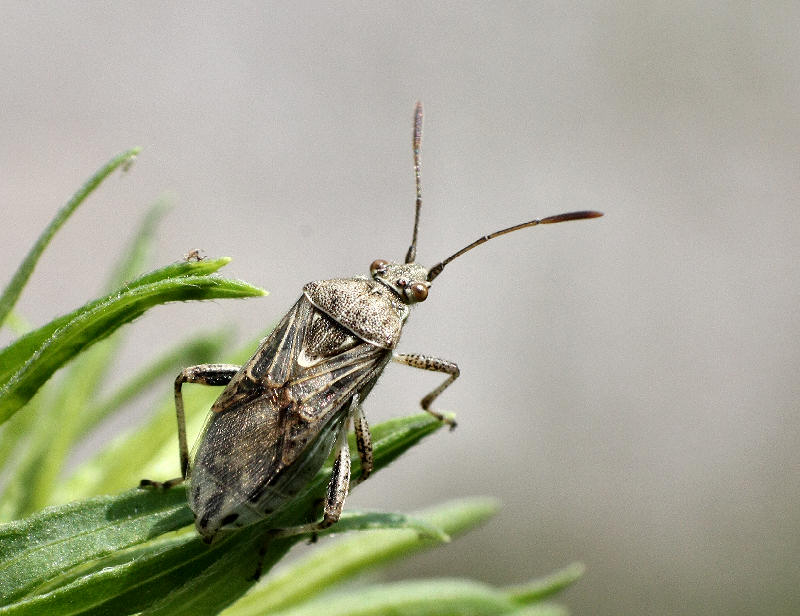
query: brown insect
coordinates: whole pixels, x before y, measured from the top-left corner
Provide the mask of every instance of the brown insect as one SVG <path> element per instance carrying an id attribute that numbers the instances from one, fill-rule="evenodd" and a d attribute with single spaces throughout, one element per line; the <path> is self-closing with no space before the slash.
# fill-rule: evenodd
<path id="1" fill-rule="evenodd" d="M 170 486 L 189 479 L 189 500 L 198 531 L 209 544 L 220 530 L 251 524 L 278 510 L 302 489 L 320 469 L 334 447 L 337 451 L 321 521 L 281 530 L 277 534 L 311 533 L 329 527 L 339 519 L 350 485 L 350 452 L 346 437 L 351 422 L 354 427 L 362 471 L 355 483 L 365 480 L 373 468 L 371 437 L 362 405 L 389 361 L 445 374 L 446 380 L 420 400 L 422 408 L 453 428 L 456 423 L 431 408 L 434 401 L 460 374 L 455 362 L 426 355 L 395 352 L 410 306 L 427 299 L 431 283 L 451 261 L 492 238 L 527 227 L 602 216 L 598 211 L 579 211 L 532 220 L 481 237 L 429 269 L 415 263 L 421 200 L 420 175 L 420 146 L 422 130 L 422 105 L 417 103 L 414 115 L 413 148 L 416 189 L 416 211 L 411 244 L 403 264 L 380 259 L 370 265 L 370 277 L 354 277 L 306 283 L 299 299 L 245 365 L 207 364 L 185 368 L 175 380 L 175 397 L 179 431 L 181 478 L 162 483 L 142 479 L 142 486 Z M 185 382 L 227 386 L 214 404 L 191 466 L 189 461 L 181 387 Z"/>

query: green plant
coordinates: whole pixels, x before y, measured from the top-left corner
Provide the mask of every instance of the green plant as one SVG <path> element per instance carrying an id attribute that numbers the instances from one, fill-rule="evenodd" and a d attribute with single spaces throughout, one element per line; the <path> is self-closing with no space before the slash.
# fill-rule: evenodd
<path id="1" fill-rule="evenodd" d="M 162 302 L 265 295 L 259 288 L 215 275 L 230 259 L 186 260 L 137 276 L 145 264 L 149 238 L 164 209 L 160 204 L 150 210 L 109 282 L 109 293 L 39 328 L 22 333 L 23 320 L 11 311 L 49 240 L 71 214 L 112 171 L 129 166 L 138 149 L 118 155 L 96 173 L 60 211 L 30 251 L 0 299 L 0 321 L 21 335 L 0 352 L 0 520 L 10 520 L 0 526 L 0 615 L 75 614 L 224 614 L 231 616 L 266 614 L 563 614 L 563 607 L 542 601 L 581 576 L 578 564 L 526 586 L 497 589 L 473 581 L 446 579 L 363 586 L 357 591 L 341 592 L 341 583 L 410 553 L 439 545 L 490 517 L 497 506 L 488 499 L 466 499 L 413 515 L 345 511 L 340 523 L 322 535 L 358 530 L 362 533 L 313 550 L 310 555 L 276 574 L 269 572 L 302 536 L 265 540 L 266 528 L 307 522 L 327 484 L 329 465 L 282 512 L 206 546 L 195 533 L 183 486 L 164 492 L 130 489 L 142 476 L 167 477 L 176 473 L 174 410 L 166 383 L 164 398 L 140 427 L 118 437 L 66 474 L 64 465 L 75 444 L 124 405 L 156 387 L 163 376 L 175 374 L 182 365 L 222 359 L 241 364 L 256 345 L 241 351 L 226 350 L 226 332 L 201 335 L 157 356 L 109 394 L 101 388 L 122 338 L 120 327 Z M 425 412 L 373 426 L 376 472 L 442 425 Z M 187 407 L 209 407 L 215 396 L 204 388 L 189 388 Z M 190 423 L 190 432 L 199 433 L 202 419 L 197 412 Z M 253 577 L 259 566 L 264 574 L 258 585 Z M 361 471 L 354 455 L 353 474 Z"/>

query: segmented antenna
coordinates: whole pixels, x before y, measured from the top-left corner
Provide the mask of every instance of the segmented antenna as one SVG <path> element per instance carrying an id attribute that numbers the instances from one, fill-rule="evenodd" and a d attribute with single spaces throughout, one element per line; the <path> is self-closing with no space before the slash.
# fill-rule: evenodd
<path id="1" fill-rule="evenodd" d="M 428 283 L 439 275 L 447 264 L 475 247 L 488 241 L 496 237 L 525 228 L 543 224 L 552 224 L 566 221 L 599 217 L 603 215 L 601 212 L 593 211 L 576 211 L 547 217 L 540 219 L 536 219 L 509 227 L 484 236 L 473 242 L 431 268 L 428 275 Z"/>
<path id="2" fill-rule="evenodd" d="M 405 263 L 415 263 L 418 228 L 422 201 L 421 196 L 420 165 L 420 150 L 422 134 L 423 110 L 421 102 L 418 101 L 415 106 L 414 115 L 413 142 L 412 140 L 416 189 L 415 219 L 412 237 L 412 242 L 409 248 L 406 256 Z"/>

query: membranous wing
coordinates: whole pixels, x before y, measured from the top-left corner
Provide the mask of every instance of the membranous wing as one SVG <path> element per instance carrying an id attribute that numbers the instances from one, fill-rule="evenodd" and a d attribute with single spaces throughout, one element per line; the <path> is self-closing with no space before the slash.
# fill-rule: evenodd
<path id="1" fill-rule="evenodd" d="M 225 525 L 244 525 L 270 513 L 300 490 L 317 472 L 329 454 L 338 433 L 348 418 L 349 404 L 355 393 L 370 387 L 390 357 L 391 351 L 364 341 L 312 305 L 304 294 L 259 348 L 258 352 L 234 377 L 215 403 L 192 464 L 190 498 L 193 510 L 199 517 L 199 528 L 213 532 Z"/>

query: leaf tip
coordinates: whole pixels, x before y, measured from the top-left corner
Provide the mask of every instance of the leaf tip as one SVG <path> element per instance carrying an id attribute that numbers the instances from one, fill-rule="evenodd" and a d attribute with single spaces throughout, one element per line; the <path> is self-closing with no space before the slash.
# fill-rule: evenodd
<path id="1" fill-rule="evenodd" d="M 127 173 L 136 161 L 138 154 L 141 152 L 142 148 L 138 146 L 131 148 L 119 156 L 117 163 L 123 173 Z"/>
<path id="2" fill-rule="evenodd" d="M 586 566 L 583 562 L 577 561 L 568 565 L 561 571 L 565 577 L 571 577 L 575 581 L 581 578 L 585 574 L 586 570 Z"/>
<path id="3" fill-rule="evenodd" d="M 540 601 L 557 593 L 579 580 L 585 572 L 586 568 L 582 562 L 574 562 L 559 570 L 546 576 L 523 585 L 506 588 L 510 598 L 517 603 L 528 604 Z"/>

